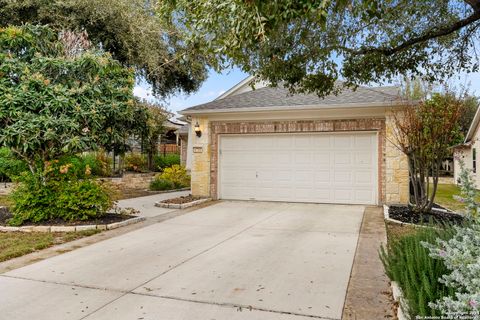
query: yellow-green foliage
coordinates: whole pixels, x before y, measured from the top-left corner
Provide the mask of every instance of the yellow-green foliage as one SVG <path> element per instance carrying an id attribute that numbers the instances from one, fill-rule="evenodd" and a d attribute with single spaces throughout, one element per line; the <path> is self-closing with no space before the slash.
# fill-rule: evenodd
<path id="1" fill-rule="evenodd" d="M 159 178 L 160 179 L 172 182 L 176 188 L 182 188 L 190 186 L 190 177 L 187 172 L 184 166 L 178 165 L 174 165 L 172 166 L 164 169 L 163 173 L 162 173 L 158 176 Z"/>

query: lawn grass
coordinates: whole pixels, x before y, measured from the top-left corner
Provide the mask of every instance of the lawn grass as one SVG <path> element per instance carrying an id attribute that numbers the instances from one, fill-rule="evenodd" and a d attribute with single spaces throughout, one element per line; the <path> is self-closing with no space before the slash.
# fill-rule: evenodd
<path id="1" fill-rule="evenodd" d="M 34 232 L 30 233 L 18 232 L 0 232 L 0 262 L 4 261 L 53 246 L 59 244 L 71 241 L 92 235 L 100 232 L 100 230 L 87 230 L 85 231 L 62 233 L 44 233 Z"/>
<path id="2" fill-rule="evenodd" d="M 464 210 L 465 205 L 452 197 L 455 195 L 460 195 L 461 192 L 459 186 L 452 184 L 438 184 L 435 199 L 435 203 L 436 203 L 444 207 L 454 211 L 460 211 Z M 477 197 L 477 200 L 480 201 L 480 192 Z"/>

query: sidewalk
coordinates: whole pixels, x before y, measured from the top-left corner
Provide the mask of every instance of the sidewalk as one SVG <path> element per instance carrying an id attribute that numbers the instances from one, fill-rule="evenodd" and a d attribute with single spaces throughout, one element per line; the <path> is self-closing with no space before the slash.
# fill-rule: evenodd
<path id="1" fill-rule="evenodd" d="M 170 192 L 141 197 L 126 199 L 118 201 L 118 206 L 122 208 L 133 208 L 140 211 L 139 216 L 145 217 L 149 218 L 154 217 L 173 211 L 177 209 L 171 209 L 156 207 L 155 203 L 162 200 L 174 198 L 182 196 L 186 196 L 190 194 L 189 190 L 183 191 Z"/>
<path id="2" fill-rule="evenodd" d="M 366 207 L 362 224 L 354 262 L 351 275 L 342 317 L 343 320 L 396 319 L 392 309 L 393 305 L 391 301 L 389 280 L 385 274 L 383 266 L 379 257 L 379 251 L 380 245 L 386 243 L 386 230 L 383 215 L 383 209 L 380 207 Z"/>

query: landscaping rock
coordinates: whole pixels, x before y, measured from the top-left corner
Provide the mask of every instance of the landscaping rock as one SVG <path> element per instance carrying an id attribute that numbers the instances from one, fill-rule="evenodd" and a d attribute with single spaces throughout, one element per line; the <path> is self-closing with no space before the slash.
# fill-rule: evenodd
<path id="1" fill-rule="evenodd" d="M 76 226 L 76 230 L 78 233 L 78 231 L 95 230 L 97 229 L 97 225 L 83 225 L 79 226 Z"/>
<path id="2" fill-rule="evenodd" d="M 51 226 L 50 231 L 53 232 L 75 232 L 76 227 L 74 226 Z"/>

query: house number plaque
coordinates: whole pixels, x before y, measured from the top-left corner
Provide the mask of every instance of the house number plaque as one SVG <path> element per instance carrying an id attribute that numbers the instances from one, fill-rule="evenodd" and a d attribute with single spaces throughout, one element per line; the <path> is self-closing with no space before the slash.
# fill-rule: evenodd
<path id="1" fill-rule="evenodd" d="M 203 151 L 203 147 L 193 147 L 193 152 L 196 153 L 202 153 Z"/>

